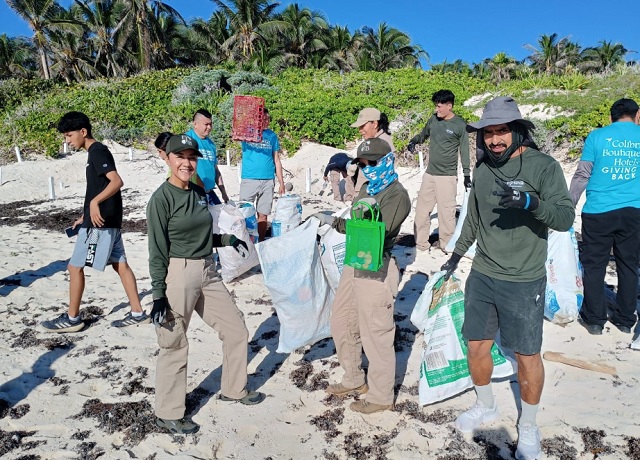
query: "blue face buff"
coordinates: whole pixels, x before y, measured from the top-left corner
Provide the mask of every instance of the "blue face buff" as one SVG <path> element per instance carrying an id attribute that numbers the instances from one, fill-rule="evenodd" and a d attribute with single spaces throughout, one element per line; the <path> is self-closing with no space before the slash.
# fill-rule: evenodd
<path id="1" fill-rule="evenodd" d="M 395 155 L 391 152 L 378 160 L 376 166 L 367 166 L 362 168 L 362 172 L 366 179 L 368 179 L 367 192 L 370 195 L 375 195 L 383 190 L 399 178 L 394 169 Z"/>

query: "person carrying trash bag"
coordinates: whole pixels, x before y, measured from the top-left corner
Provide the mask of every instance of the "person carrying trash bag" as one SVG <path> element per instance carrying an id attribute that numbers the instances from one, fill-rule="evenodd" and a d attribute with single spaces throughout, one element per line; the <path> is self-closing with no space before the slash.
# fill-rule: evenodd
<path id="1" fill-rule="evenodd" d="M 561 167 L 555 159 L 529 146 L 531 122 L 523 119 L 515 101 L 509 97 L 498 97 L 488 102 L 479 121 L 468 125 L 467 131 L 477 131 L 483 142 L 485 153 L 475 168 L 467 215 L 452 256 L 441 268 L 450 276 L 469 247 L 477 240 L 477 249 L 465 287 L 465 314 L 462 332 L 468 348 L 468 364 L 477 395 L 476 404 L 456 418 L 455 426 L 463 432 L 473 432 L 484 423 L 496 419 L 498 412 L 491 386 L 493 362 L 489 353 L 499 330 L 502 347 L 513 349 L 517 361 L 522 410 L 518 422 L 518 441 L 515 459 L 540 459 L 542 454 L 536 416 L 544 381 L 544 370 L 540 353 L 541 349 L 545 299 L 547 242 L 548 228 L 565 233 L 571 226 L 576 215 Z"/>
<path id="2" fill-rule="evenodd" d="M 206 193 L 203 188 L 190 182 L 200 155 L 197 142 L 187 135 L 174 135 L 168 141 L 166 151 L 171 175 L 153 194 L 147 206 L 149 261 L 153 299 L 152 320 L 155 326 L 160 350 L 158 356 L 156 375 L 156 424 L 174 433 L 195 433 L 200 426 L 185 416 L 188 354 L 189 346 L 186 334 L 194 310 L 210 326 L 217 331 L 223 344 L 223 358 L 220 399 L 250 405 L 259 403 L 265 398 L 262 393 L 247 391 L 248 333 L 243 316 L 217 273 L 212 253 L 214 247 L 230 246 L 243 255 L 248 249 L 246 243 L 232 235 L 212 233 L 212 217 L 208 209 Z"/>
<path id="3" fill-rule="evenodd" d="M 344 371 L 341 383 L 332 384 L 326 389 L 327 393 L 342 396 L 352 393 L 367 394 L 366 398 L 353 402 L 350 406 L 351 410 L 366 414 L 392 409 L 394 398 L 395 368 L 396 363 L 394 345 L 395 327 L 394 316 L 394 304 L 399 282 L 399 270 L 391 252 L 402 224 L 409 214 L 412 205 L 406 190 L 400 183 L 394 168 L 394 156 L 388 143 L 379 138 L 366 139 L 358 148 L 355 160 L 367 181 L 354 201 L 352 209 L 352 219 L 337 218 L 323 213 L 314 214 L 322 223 L 330 225 L 338 231 L 347 234 L 347 260 L 350 249 L 349 242 L 351 221 L 359 216 L 365 219 L 379 219 L 384 225 L 384 237 L 379 239 L 381 247 L 370 249 L 372 253 L 379 249 L 382 255 L 379 268 L 374 271 L 366 251 L 355 251 L 362 257 L 356 268 L 345 263 L 333 304 L 330 325 L 340 364 Z M 363 349 L 369 361 L 367 380 L 361 367 Z M 377 226 L 374 221 L 372 226 L 375 233 Z"/>

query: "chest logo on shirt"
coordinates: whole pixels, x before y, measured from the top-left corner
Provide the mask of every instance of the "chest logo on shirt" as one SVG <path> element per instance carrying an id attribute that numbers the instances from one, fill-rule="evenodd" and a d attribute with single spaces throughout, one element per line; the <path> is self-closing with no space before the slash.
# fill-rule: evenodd
<path id="1" fill-rule="evenodd" d="M 446 129 L 446 132 L 449 134 L 453 135 L 454 133 L 452 130 L 448 129 Z"/>
<path id="2" fill-rule="evenodd" d="M 207 206 L 207 201 L 206 199 L 202 199 L 198 201 L 197 204 L 203 206 Z"/>
<path id="3" fill-rule="evenodd" d="M 524 185 L 524 181 L 520 180 L 512 180 L 506 182 L 509 186 L 515 189 L 522 189 Z"/>

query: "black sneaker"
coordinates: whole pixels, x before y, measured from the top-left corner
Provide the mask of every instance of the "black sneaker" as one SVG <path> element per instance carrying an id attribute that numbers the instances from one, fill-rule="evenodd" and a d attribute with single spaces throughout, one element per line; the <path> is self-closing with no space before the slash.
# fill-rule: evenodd
<path id="1" fill-rule="evenodd" d="M 161 428 L 164 428 L 168 430 L 172 433 L 181 434 L 189 434 L 196 433 L 199 429 L 201 427 L 190 419 L 182 417 L 184 418 L 177 420 L 162 419 L 158 417 L 156 419 L 156 425 Z"/>
<path id="2" fill-rule="evenodd" d="M 114 320 L 111 324 L 111 326 L 116 327 L 125 327 L 129 326 L 145 324 L 149 324 L 151 321 L 150 317 L 143 311 L 142 315 L 138 316 L 134 316 L 131 312 L 127 313 L 123 319 L 119 320 Z"/>
<path id="3" fill-rule="evenodd" d="M 63 313 L 58 317 L 52 320 L 44 321 L 41 324 L 42 327 L 48 331 L 52 332 L 61 333 L 69 333 L 81 331 L 85 325 L 84 321 L 80 319 L 74 322 L 70 320 L 67 313 Z"/>
<path id="4" fill-rule="evenodd" d="M 603 331 L 603 326 L 602 326 L 595 324 L 586 323 L 581 317 L 578 317 L 578 323 L 584 327 L 591 335 L 602 335 Z"/>
<path id="5" fill-rule="evenodd" d="M 623 333 L 627 334 L 631 334 L 631 328 L 629 327 L 614 323 L 612 323 L 615 327 Z"/>
<path id="6" fill-rule="evenodd" d="M 246 394 L 243 398 L 236 399 L 227 397 L 221 394 L 219 395 L 219 399 L 226 402 L 239 402 L 245 405 L 253 405 L 261 403 L 265 398 L 264 393 L 251 391 Z"/>

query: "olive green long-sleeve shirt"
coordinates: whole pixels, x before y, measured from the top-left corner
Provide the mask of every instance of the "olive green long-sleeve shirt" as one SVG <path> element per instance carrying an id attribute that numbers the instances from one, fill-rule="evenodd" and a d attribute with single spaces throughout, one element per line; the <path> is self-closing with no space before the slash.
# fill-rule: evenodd
<path id="1" fill-rule="evenodd" d="M 575 216 L 574 208 L 561 167 L 555 159 L 534 149 L 527 149 L 517 157 L 513 157 L 499 167 L 495 167 L 487 157 L 475 170 L 466 218 L 454 252 L 462 256 L 477 239 L 477 250 L 471 268 L 485 275 L 502 280 L 518 282 L 534 281 L 545 276 L 548 229 L 567 231 L 573 223 Z M 537 196 L 540 200 L 539 208 L 533 211 L 501 207 L 498 203 L 501 198 L 492 192 L 502 190 L 496 182 L 496 178 L 501 179 L 514 189 Z"/>
<path id="2" fill-rule="evenodd" d="M 198 259 L 212 255 L 214 244 L 214 236 L 212 232 L 212 217 L 208 209 L 205 193 L 201 187 L 192 184 L 188 190 L 181 189 L 166 181 L 153 193 L 148 204 L 146 213 L 147 217 L 149 258 L 149 269 L 151 277 L 152 293 L 154 299 L 166 297 L 166 277 L 170 258 Z"/>
<path id="3" fill-rule="evenodd" d="M 459 153 L 464 175 L 469 177 L 470 173 L 469 138 L 466 129 L 467 122 L 457 115 L 448 120 L 440 119 L 434 114 L 429 119 L 422 131 L 410 140 L 418 145 L 430 138 L 429 159 L 426 172 L 432 176 L 458 176 L 458 151 Z"/>

